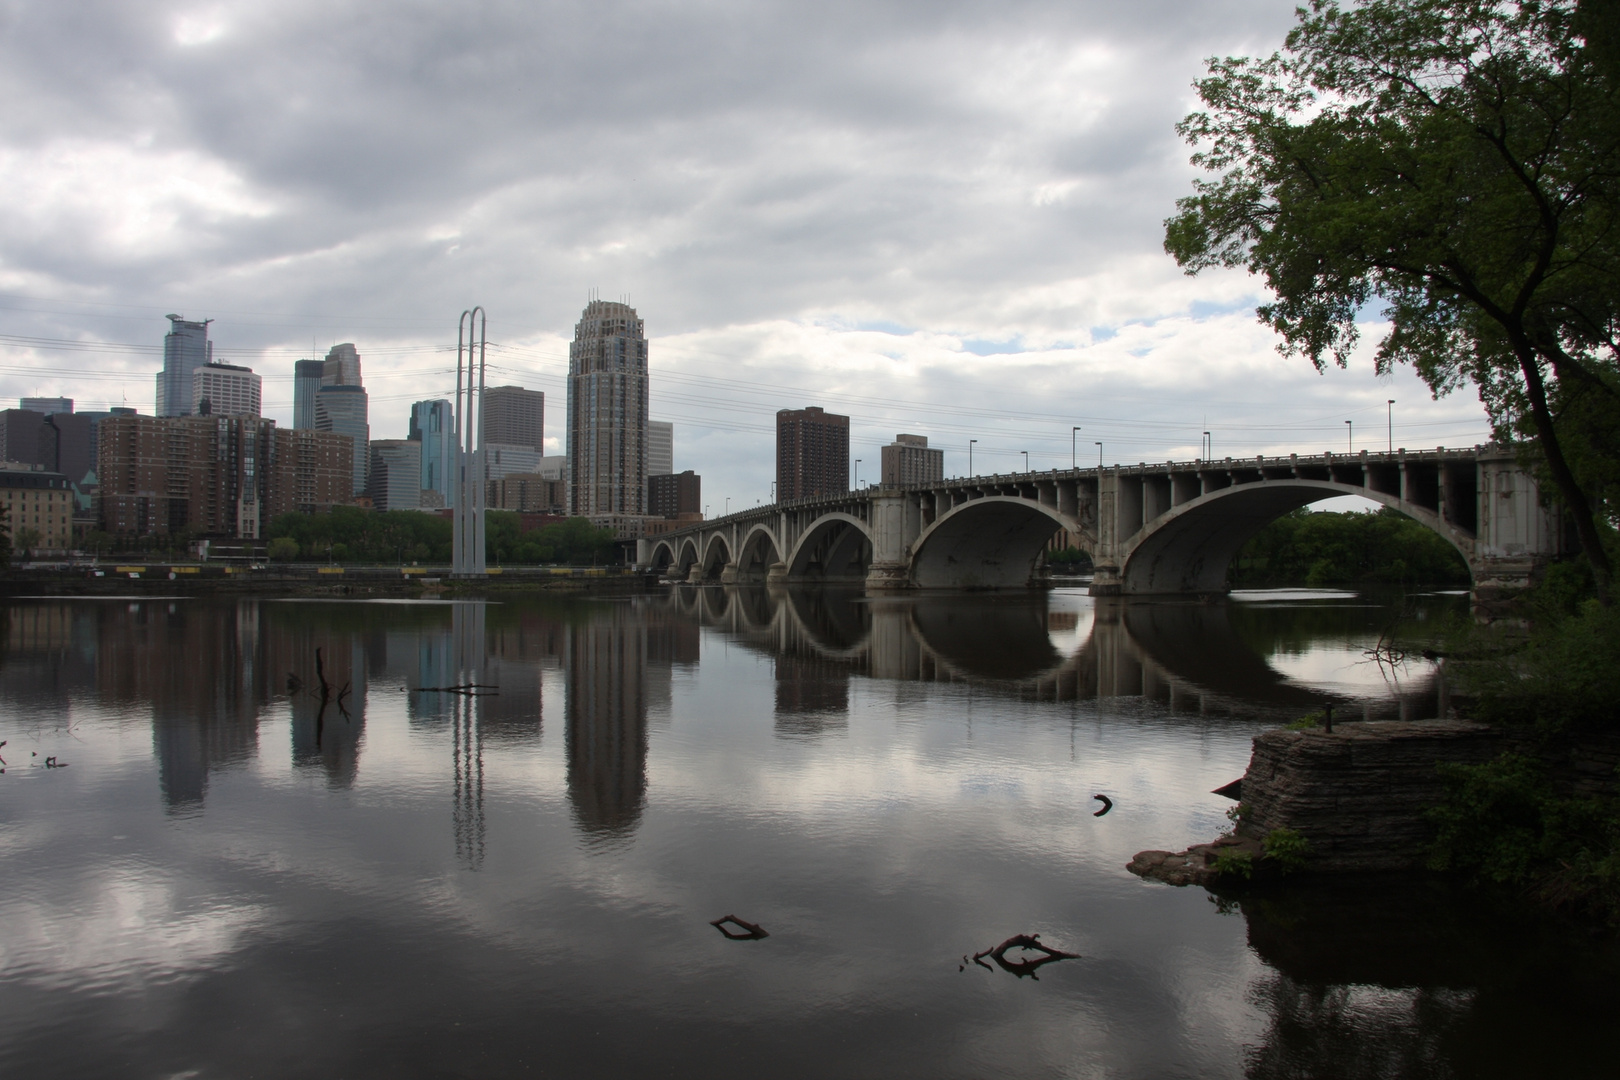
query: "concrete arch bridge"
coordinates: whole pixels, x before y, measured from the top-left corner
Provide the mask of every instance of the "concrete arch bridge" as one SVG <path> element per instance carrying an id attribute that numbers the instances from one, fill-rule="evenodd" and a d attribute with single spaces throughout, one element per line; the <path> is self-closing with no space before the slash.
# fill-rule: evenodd
<path id="1" fill-rule="evenodd" d="M 1455 547 L 1471 569 L 1476 594 L 1522 587 L 1543 564 L 1568 551 L 1559 511 L 1545 504 L 1534 476 L 1522 467 L 1514 448 L 1491 445 L 1460 449 L 1195 461 L 959 478 L 911 487 L 879 487 L 748 510 L 638 541 L 637 565 L 686 581 L 734 584 L 852 584 L 873 591 L 921 589 L 1004 589 L 1044 585 L 1043 552 L 1060 528 L 1094 560 L 1096 595 L 1210 594 L 1224 592 L 1228 565 L 1242 546 L 1269 522 L 1297 508 L 1331 497 L 1355 494 L 1398 511 L 1429 527 Z"/>

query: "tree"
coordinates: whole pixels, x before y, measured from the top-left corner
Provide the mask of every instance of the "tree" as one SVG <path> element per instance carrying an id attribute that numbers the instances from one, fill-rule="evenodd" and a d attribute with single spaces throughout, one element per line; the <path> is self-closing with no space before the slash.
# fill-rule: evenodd
<path id="1" fill-rule="evenodd" d="M 1256 313 L 1282 336 L 1281 352 L 1344 365 L 1357 340 L 1356 317 L 1376 299 L 1392 327 L 1376 351 L 1379 372 L 1401 363 L 1412 364 L 1437 396 L 1470 383 L 1477 387 L 1499 440 L 1529 435 L 1570 514 L 1606 604 L 1612 579 L 1610 541 L 1620 507 L 1620 302 L 1620 117 L 1615 59 L 1620 5 L 1562 0 L 1370 0 L 1345 9 L 1333 0 L 1313 0 L 1279 52 L 1267 58 L 1213 59 L 1197 90 L 1208 111 L 1190 114 L 1177 130 L 1199 148 L 1192 162 L 1218 175 L 1198 182 L 1166 225 L 1165 249 L 1191 274 L 1212 266 L 1241 267 L 1263 277 L 1275 298 Z"/>
<path id="2" fill-rule="evenodd" d="M 297 541 L 285 536 L 280 536 L 270 540 L 267 549 L 267 555 L 270 560 L 288 562 L 296 559 L 300 552 L 300 547 Z"/>

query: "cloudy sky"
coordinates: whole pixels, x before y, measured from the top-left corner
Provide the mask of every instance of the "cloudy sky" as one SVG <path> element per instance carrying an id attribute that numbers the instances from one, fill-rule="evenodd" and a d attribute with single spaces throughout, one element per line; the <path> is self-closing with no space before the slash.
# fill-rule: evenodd
<path id="1" fill-rule="evenodd" d="M 475 303 L 488 308 L 496 377 L 547 392 L 548 442 L 563 436 L 567 342 L 590 290 L 635 304 L 652 338 L 652 416 L 677 424 L 676 467 L 699 470 L 713 514 L 769 498 L 775 409 L 815 404 L 851 415 L 862 480 L 876 477 L 880 446 L 905 430 L 946 448 L 946 472 L 985 472 L 1096 461 L 1195 457 L 1206 429 L 1218 456 L 1344 448 L 1383 448 L 1391 397 L 1396 446 L 1468 445 L 1486 438 L 1484 415 L 1471 392 L 1437 401 L 1407 372 L 1380 382 L 1367 355 L 1343 373 L 1282 357 L 1252 311 L 1262 292 L 1240 273 L 1186 278 L 1162 251 L 1162 223 L 1194 175 L 1172 125 L 1195 105 L 1190 86 L 1209 55 L 1271 51 L 1293 23 L 1294 0 L 1024 0 L 576 2 L 133 2 L 129 0 L 3 0 L 0 16 L 0 397 L 62 393 L 86 408 L 126 402 L 150 412 L 167 312 L 212 319 L 217 356 L 263 373 L 267 414 L 290 424 L 293 360 L 353 340 L 363 356 L 375 437 L 403 437 L 410 401 L 449 394 L 456 315 Z"/>

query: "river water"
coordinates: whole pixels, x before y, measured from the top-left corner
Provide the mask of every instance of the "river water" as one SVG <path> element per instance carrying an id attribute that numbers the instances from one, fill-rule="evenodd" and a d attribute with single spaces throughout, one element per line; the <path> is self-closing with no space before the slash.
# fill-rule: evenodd
<path id="1" fill-rule="evenodd" d="M 1435 595 L 1386 600 L 1318 591 L 1250 593 L 1217 604 L 1093 602 L 1080 591 L 906 599 L 685 587 L 626 600 L 389 602 L 185 598 L 12 600 L 0 612 L 0 1075 L 8 1077 L 730 1077 L 1612 1076 L 1620 967 L 1612 942 L 1489 895 L 1434 882 L 1303 882 L 1262 895 L 1224 897 L 1140 881 L 1123 869 L 1135 851 L 1206 841 L 1224 830 L 1229 803 L 1209 792 L 1242 774 L 1254 733 L 1333 701 L 1340 717 L 1430 717 L 1447 707 L 1443 679 L 1422 660 L 1391 669 L 1367 654 L 1393 628 L 1466 615 L 1466 597 Z M 1020 932 L 1077 956 L 1022 973 L 971 957 Z M 710 922 L 731 914 L 770 936 L 729 941 Z"/>

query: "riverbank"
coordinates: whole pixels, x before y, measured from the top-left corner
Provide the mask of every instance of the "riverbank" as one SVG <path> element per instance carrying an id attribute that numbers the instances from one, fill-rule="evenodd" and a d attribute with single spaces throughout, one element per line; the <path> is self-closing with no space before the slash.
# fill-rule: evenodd
<path id="1" fill-rule="evenodd" d="M 657 585 L 653 576 L 616 567 L 493 567 L 483 579 L 455 579 L 445 567 L 367 567 L 290 564 L 263 567 L 204 563 L 107 563 L 96 566 L 10 568 L 0 575 L 0 598 L 34 596 L 246 595 L 251 594 L 409 597 L 516 591 L 572 592 L 618 594 L 647 592 Z"/>

